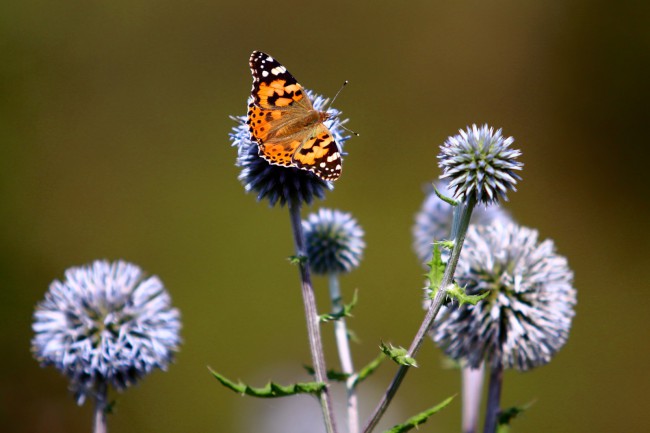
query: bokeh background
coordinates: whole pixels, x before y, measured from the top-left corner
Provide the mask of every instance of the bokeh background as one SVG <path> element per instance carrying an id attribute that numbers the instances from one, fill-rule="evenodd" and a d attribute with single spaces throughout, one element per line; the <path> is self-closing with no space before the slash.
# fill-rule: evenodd
<path id="1" fill-rule="evenodd" d="M 116 413 L 109 421 L 112 432 L 289 432 L 266 416 L 287 403 L 244 399 L 221 387 L 208 373 L 206 366 L 260 386 L 270 378 L 286 382 L 306 378 L 301 365 L 310 361 L 296 269 L 286 263 L 292 247 L 287 209 L 271 208 L 243 192 L 227 134 L 234 123 L 227 116 L 244 114 L 251 81 L 247 60 L 252 49 L 265 50 L 282 61 L 307 88 L 332 96 L 346 78 L 351 82 L 335 104 L 361 135 L 347 142 L 344 174 L 326 200 L 314 204 L 352 211 L 366 230 L 367 252 L 362 267 L 342 280 L 346 297 L 358 287 L 361 301 L 350 324 L 362 341 L 354 350 L 357 366 L 375 357 L 380 339 L 407 346 L 421 321 L 422 268 L 412 252 L 410 228 L 423 198 L 423 186 L 439 175 L 436 163 L 437 146 L 467 124 L 487 122 L 515 138 L 525 164 L 521 186 L 506 205 L 520 223 L 539 229 L 542 238 L 552 238 L 573 267 L 579 302 L 570 340 L 552 363 L 527 374 L 507 372 L 503 397 L 504 407 L 536 400 L 532 409 L 513 423 L 514 432 L 625 432 L 649 430 L 650 355 L 647 293 L 650 235 L 648 228 L 648 128 L 650 17 L 646 2 L 591 0 L 557 2 L 483 1 L 343 2 L 238 1 L 62 1 L 24 0 L 0 3 L 0 286 L 1 290 L 0 425 L 7 432 L 89 432 L 92 407 L 77 407 L 68 392 L 66 380 L 53 369 L 40 369 L 30 354 L 32 312 L 51 282 L 69 267 L 101 258 L 130 260 L 162 278 L 183 316 L 184 346 L 168 373 L 157 372 L 119 397 Z M 419 355 L 420 368 L 410 374 L 387 417 L 396 422 L 460 391 L 457 371 L 441 369 L 441 352 L 428 343 Z M 459 400 L 419 430 L 423 432 L 451 432 L 460 430 Z M 395 370 L 386 363 L 366 387 L 364 418 Z M 324 327 L 330 367 L 337 363 L 330 328 Z M 326 283 L 316 281 L 320 308 L 327 311 Z"/>

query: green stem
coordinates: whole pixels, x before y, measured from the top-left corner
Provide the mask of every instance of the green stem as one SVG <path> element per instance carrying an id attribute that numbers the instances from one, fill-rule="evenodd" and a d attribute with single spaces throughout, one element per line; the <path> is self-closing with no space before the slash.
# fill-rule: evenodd
<path id="1" fill-rule="evenodd" d="M 458 224 L 455 224 L 456 232 L 451 234 L 454 240 L 454 245 L 440 285 L 433 300 L 417 333 L 408 350 L 408 356 L 415 358 L 444 301 L 446 294 L 446 288 L 452 281 L 462 248 L 469 224 L 469 221 L 476 202 L 474 195 L 470 195 L 466 202 L 458 204 L 454 211 L 454 218 L 458 218 Z M 363 433 L 370 433 L 376 426 L 383 415 L 402 382 L 410 367 L 402 364 L 363 429 Z"/>
<path id="2" fill-rule="evenodd" d="M 347 399 L 347 411 L 348 433 L 359 433 L 359 425 L 358 400 L 354 383 L 356 379 L 354 375 L 354 369 L 349 342 L 348 332 L 345 317 L 342 317 L 334 322 L 335 335 L 342 372 L 349 376 L 345 383 Z M 340 289 L 339 279 L 336 273 L 329 274 L 329 289 L 332 306 L 333 314 L 340 314 L 343 310 L 343 304 Z"/>
<path id="3" fill-rule="evenodd" d="M 327 378 L 323 348 L 320 329 L 320 321 L 317 310 L 316 301 L 308 265 L 302 261 L 298 263 L 301 280 L 301 288 L 305 312 L 310 348 L 316 381 L 321 382 L 327 385 L 319 395 L 320 402 L 327 433 L 336 433 L 336 428 Z M 306 257 L 306 252 L 305 243 L 300 212 L 301 207 L 299 202 L 289 201 L 288 205 L 290 216 L 296 255 L 299 257 Z"/>

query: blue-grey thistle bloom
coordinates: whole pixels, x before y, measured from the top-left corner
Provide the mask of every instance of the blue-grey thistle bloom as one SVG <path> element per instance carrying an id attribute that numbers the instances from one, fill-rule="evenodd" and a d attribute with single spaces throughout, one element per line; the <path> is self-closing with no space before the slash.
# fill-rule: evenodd
<path id="1" fill-rule="evenodd" d="M 258 201 L 267 198 L 272 207 L 279 202 L 281 206 L 290 201 L 309 204 L 313 202 L 314 197 L 324 198 L 326 190 L 333 190 L 332 182 L 322 180 L 311 172 L 293 167 L 288 167 L 273 165 L 259 156 L 258 144 L 251 138 L 247 121 L 247 116 L 230 116 L 238 124 L 233 127 L 229 136 L 233 146 L 237 147 L 238 153 L 236 165 L 241 168 L 239 178 L 247 192 L 255 191 Z M 340 111 L 331 107 L 327 107 L 326 112 L 330 117 L 323 123 L 330 131 L 337 144 L 342 148 L 349 136 L 345 134 L 342 126 L 347 120 L 339 120 Z M 311 101 L 315 110 L 322 111 L 327 105 L 329 100 L 306 89 L 307 95 Z M 247 103 L 253 102 L 251 97 Z"/>
<path id="2" fill-rule="evenodd" d="M 347 273 L 359 266 L 365 247 L 365 243 L 363 239 L 364 233 L 362 228 L 351 214 L 329 209 L 321 209 L 317 212 L 310 214 L 307 219 L 303 221 L 303 228 L 305 237 L 307 254 L 311 270 L 317 274 Z"/>
<path id="3" fill-rule="evenodd" d="M 572 285 L 573 274 L 565 258 L 557 254 L 552 240 L 548 240 L 538 243 L 538 231 L 512 224 L 501 224 L 497 222 L 488 226 L 470 226 L 455 276 L 456 282 L 471 295 L 481 294 L 487 290 L 491 293 L 475 306 L 465 304 L 459 307 L 454 304 L 443 309 L 432 326 L 431 335 L 436 343 L 451 357 L 457 360 L 465 360 L 470 367 L 477 369 L 484 360 L 494 368 L 499 367 L 526 370 L 548 363 L 567 341 L 576 303 L 576 291 Z"/>
<path id="4" fill-rule="evenodd" d="M 509 148 L 514 141 L 513 137 L 503 138 L 501 129 L 495 131 L 486 124 L 479 128 L 475 125 L 465 130 L 460 130 L 458 135 L 448 138 L 441 147 L 439 166 L 443 171 L 441 178 L 449 178 L 449 189 L 454 191 L 455 199 L 464 200 L 473 195 L 477 201 L 486 204 L 496 202 L 501 198 L 507 200 L 507 189 L 516 191 L 515 185 L 520 178 L 514 170 L 521 170 L 523 164 L 515 159 L 522 154 L 519 150 Z"/>
<path id="5" fill-rule="evenodd" d="M 432 255 L 433 241 L 449 240 L 453 217 L 454 207 L 440 199 L 436 194 L 434 189 L 430 187 L 423 202 L 420 210 L 415 217 L 415 223 L 412 229 L 413 241 L 413 248 L 419 260 L 423 263 L 429 263 Z M 475 207 L 469 224 L 486 225 L 498 220 L 511 223 L 512 219 L 507 211 L 495 203 L 488 206 Z M 436 182 L 436 187 L 443 196 L 452 196 L 448 189 L 446 180 Z M 448 255 L 448 251 L 443 249 L 443 256 Z"/>
<path id="6" fill-rule="evenodd" d="M 146 277 L 138 266 L 122 261 L 110 263 L 106 261 L 96 261 L 86 266 L 68 268 L 62 281 L 54 280 L 44 298 L 37 306 L 34 315 L 32 349 L 35 358 L 44 366 L 54 366 L 69 378 L 78 403 L 82 405 L 86 397 L 96 395 L 109 385 L 120 391 L 133 384 L 156 368 L 166 370 L 181 342 L 179 334 L 181 326 L 179 311 L 171 306 L 171 300 L 161 281 L 156 276 Z"/>

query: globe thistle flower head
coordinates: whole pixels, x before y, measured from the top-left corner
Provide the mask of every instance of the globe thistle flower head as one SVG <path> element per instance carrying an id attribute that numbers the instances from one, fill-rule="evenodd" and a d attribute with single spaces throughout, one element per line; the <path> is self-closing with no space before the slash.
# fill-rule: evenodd
<path id="1" fill-rule="evenodd" d="M 302 221 L 305 238 L 307 254 L 311 270 L 317 274 L 347 273 L 359 266 L 365 247 L 365 243 L 363 239 L 364 233 L 361 227 L 351 214 L 329 209 L 321 209 L 317 212 L 310 214 L 307 219 Z"/>
<path id="2" fill-rule="evenodd" d="M 430 262 L 432 254 L 433 241 L 449 240 L 450 236 L 453 217 L 454 207 L 440 199 L 430 185 L 420 210 L 415 217 L 415 223 L 412 229 L 413 241 L 413 249 L 422 264 Z M 512 218 L 508 212 L 496 203 L 490 205 L 475 207 L 469 224 L 480 225 L 486 225 L 498 220 L 504 222 L 511 222 Z M 442 195 L 447 196 L 453 195 L 448 188 L 448 183 L 445 179 L 437 182 L 435 186 Z M 443 250 L 442 254 L 445 261 L 449 254 L 448 250 Z"/>
<path id="3" fill-rule="evenodd" d="M 439 156 L 439 167 L 443 169 L 443 174 L 440 178 L 449 178 L 449 189 L 454 190 L 454 197 L 459 200 L 465 200 L 473 195 L 478 202 L 486 204 L 496 202 L 501 198 L 507 200 L 507 190 L 516 191 L 515 184 L 522 178 L 514 171 L 522 169 L 523 164 L 515 159 L 522 154 L 519 150 L 509 148 L 514 141 L 513 137 L 503 138 L 501 129 L 495 131 L 486 124 L 479 128 L 475 125 L 465 130 L 460 130 L 458 135 L 448 138 L 442 146 Z"/>
<path id="4" fill-rule="evenodd" d="M 576 303 L 576 291 L 572 285 L 573 276 L 566 259 L 556 253 L 553 242 L 549 240 L 539 243 L 537 231 L 512 224 L 502 224 L 498 222 L 488 226 L 473 226 L 469 229 L 455 276 L 456 282 L 472 296 L 490 290 L 490 295 L 475 306 L 465 304 L 461 306 L 451 305 L 442 310 L 432 327 L 431 335 L 435 342 L 453 359 L 466 361 L 471 368 L 478 368 L 484 360 L 494 367 L 513 368 L 524 371 L 548 363 L 567 341 Z"/>
<path id="5" fill-rule="evenodd" d="M 311 172 L 293 167 L 287 167 L 270 164 L 259 155 L 258 144 L 251 138 L 247 121 L 247 116 L 230 116 L 238 124 L 233 127 L 229 136 L 233 146 L 237 147 L 238 153 L 236 165 L 242 169 L 238 177 L 247 192 L 256 192 L 258 201 L 267 198 L 271 207 L 278 203 L 282 206 L 291 201 L 299 203 L 312 204 L 314 197 L 323 199 L 327 190 L 333 190 L 332 182 L 322 180 Z M 330 116 L 324 123 L 341 149 L 343 155 L 342 146 L 349 137 L 345 134 L 342 125 L 346 123 L 348 119 L 340 120 L 340 111 L 331 107 L 327 107 L 326 111 Z M 329 100 L 306 89 L 307 95 L 312 102 L 314 109 L 321 111 L 325 108 Z M 248 103 L 253 102 L 250 97 Z"/>
<path id="6" fill-rule="evenodd" d="M 78 404 L 82 404 L 87 396 L 92 396 L 107 385 L 111 385 L 120 392 L 157 368 L 165 370 L 171 361 L 181 342 L 179 334 L 181 326 L 179 310 L 171 307 L 171 298 L 156 275 L 146 278 L 138 266 L 122 261 L 110 263 L 106 261 L 96 261 L 86 266 L 68 268 L 62 281 L 54 280 L 44 298 L 37 306 L 34 315 L 32 349 L 35 358 L 44 366 L 53 366 L 69 377 Z"/>

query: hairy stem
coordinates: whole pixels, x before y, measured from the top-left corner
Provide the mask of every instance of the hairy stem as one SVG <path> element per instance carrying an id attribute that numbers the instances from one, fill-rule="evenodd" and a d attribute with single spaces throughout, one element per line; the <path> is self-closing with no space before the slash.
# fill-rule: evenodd
<path id="1" fill-rule="evenodd" d="M 488 390 L 488 398 L 485 423 L 484 428 L 484 433 L 495 433 L 497 428 L 498 418 L 500 411 L 500 402 L 503 378 L 503 367 L 500 365 L 495 367 L 493 366 L 490 373 L 490 380 Z"/>
<path id="2" fill-rule="evenodd" d="M 98 385 L 97 391 L 95 395 L 95 403 L 93 421 L 93 433 L 107 433 L 107 421 L 106 417 L 107 399 L 107 388 L 106 384 L 102 383 Z"/>
<path id="3" fill-rule="evenodd" d="M 408 356 L 415 357 L 421 346 L 428 331 L 431 327 L 445 299 L 447 286 L 451 284 L 460 255 L 469 224 L 471 215 L 476 202 L 474 195 L 470 195 L 466 202 L 458 204 L 454 211 L 454 219 L 458 218 L 458 224 L 454 225 L 452 236 L 454 245 L 440 285 L 420 327 L 408 350 Z M 410 367 L 402 364 L 363 429 L 363 433 L 370 433 L 376 426 L 383 415 L 402 382 Z"/>
<path id="4" fill-rule="evenodd" d="M 347 411 L 348 433 L 359 433 L 359 424 L 358 401 L 356 391 L 354 384 L 355 379 L 354 374 L 354 369 L 349 342 L 347 326 L 345 317 L 342 317 L 334 322 L 335 335 L 342 372 L 349 376 L 345 383 L 347 399 Z M 340 289 L 338 275 L 332 272 L 329 276 L 329 291 L 333 310 L 333 314 L 340 314 L 343 310 L 343 304 Z"/>
<path id="5" fill-rule="evenodd" d="M 319 395 L 319 398 L 324 419 L 327 433 L 336 433 L 336 426 L 333 413 L 329 385 L 327 379 L 323 348 L 320 330 L 320 321 L 317 310 L 316 301 L 308 265 L 301 260 L 298 265 L 300 273 L 302 294 L 305 311 L 310 348 L 316 381 L 324 383 L 327 385 Z M 306 257 L 306 252 L 305 243 L 300 213 L 300 203 L 296 201 L 290 201 L 288 205 L 290 216 L 296 255 L 299 257 Z"/>

